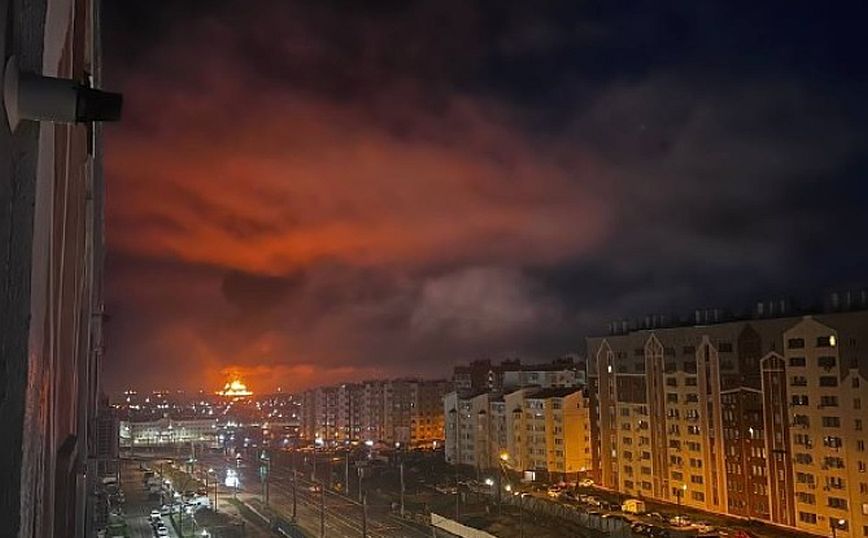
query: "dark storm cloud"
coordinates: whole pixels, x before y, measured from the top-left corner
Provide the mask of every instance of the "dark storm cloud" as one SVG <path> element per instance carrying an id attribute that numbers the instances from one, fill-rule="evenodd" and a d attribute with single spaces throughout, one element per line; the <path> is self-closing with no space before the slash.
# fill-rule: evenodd
<path id="1" fill-rule="evenodd" d="M 130 383 L 128 364 L 183 365 L 187 385 L 218 384 L 227 369 L 245 372 L 258 384 L 297 386 L 377 375 L 412 374 L 443 375 L 451 364 L 478 356 L 518 355 L 540 358 L 580 349 L 583 335 L 599 332 L 610 319 L 708 306 L 734 306 L 774 293 L 813 293 L 828 286 L 860 284 L 867 256 L 859 231 L 867 228 L 865 64 L 859 13 L 803 2 L 781 4 L 638 2 L 628 7 L 612 3 L 434 2 L 367 5 L 333 2 L 264 2 L 254 11 L 247 3 L 177 3 L 158 9 L 110 5 L 109 77 L 125 88 L 130 114 L 108 139 L 110 273 L 110 382 Z"/>

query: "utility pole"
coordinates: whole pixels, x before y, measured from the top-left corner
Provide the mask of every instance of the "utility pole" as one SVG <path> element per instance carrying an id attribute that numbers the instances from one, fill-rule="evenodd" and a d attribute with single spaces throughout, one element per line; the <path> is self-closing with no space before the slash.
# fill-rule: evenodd
<path id="1" fill-rule="evenodd" d="M 320 537 L 323 538 L 325 537 L 325 488 L 323 483 L 320 486 Z"/>
<path id="2" fill-rule="evenodd" d="M 292 491 L 292 518 L 294 522 L 296 520 L 297 512 L 297 471 L 293 468 Z"/>
<path id="3" fill-rule="evenodd" d="M 358 479 L 358 491 L 359 503 L 363 502 L 362 487 L 363 471 L 363 467 L 357 467 Z"/>
<path id="4" fill-rule="evenodd" d="M 362 538 L 367 538 L 367 509 L 366 496 L 362 498 Z"/>
<path id="5" fill-rule="evenodd" d="M 219 479 L 215 479 L 214 488 L 214 511 L 216 512 L 218 509 L 218 491 Z"/>
<path id="6" fill-rule="evenodd" d="M 402 460 L 399 465 L 400 485 L 400 514 L 403 519 L 404 515 L 405 509 L 404 500 L 405 491 L 404 478 L 404 466 Z"/>
<path id="7" fill-rule="evenodd" d="M 456 486 L 455 487 L 456 491 L 455 516 L 455 520 L 457 521 L 459 517 L 460 507 L 460 499 L 459 478 L 457 464 L 455 467 L 455 482 Z"/>
<path id="8" fill-rule="evenodd" d="M 346 496 L 349 497 L 350 493 L 349 476 L 349 449 L 346 453 L 345 464 L 345 473 L 344 491 Z"/>

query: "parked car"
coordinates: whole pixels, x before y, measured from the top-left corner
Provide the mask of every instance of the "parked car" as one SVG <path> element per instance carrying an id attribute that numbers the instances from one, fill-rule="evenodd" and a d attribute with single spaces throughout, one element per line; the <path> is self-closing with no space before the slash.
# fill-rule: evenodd
<path id="1" fill-rule="evenodd" d="M 679 527 L 686 527 L 691 525 L 690 519 L 685 516 L 678 515 L 670 519 L 669 523 L 674 526 Z"/>
<path id="2" fill-rule="evenodd" d="M 594 485 L 594 481 L 586 478 L 579 481 L 578 484 L 579 487 L 591 487 Z"/>

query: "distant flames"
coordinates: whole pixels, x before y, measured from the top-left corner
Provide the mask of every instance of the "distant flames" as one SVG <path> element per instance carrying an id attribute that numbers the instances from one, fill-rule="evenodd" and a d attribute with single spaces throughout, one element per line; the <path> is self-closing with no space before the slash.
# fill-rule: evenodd
<path id="1" fill-rule="evenodd" d="M 240 379 L 234 379 L 225 384 L 223 390 L 216 393 L 219 395 L 229 397 L 237 397 L 252 396 L 253 394 Z"/>

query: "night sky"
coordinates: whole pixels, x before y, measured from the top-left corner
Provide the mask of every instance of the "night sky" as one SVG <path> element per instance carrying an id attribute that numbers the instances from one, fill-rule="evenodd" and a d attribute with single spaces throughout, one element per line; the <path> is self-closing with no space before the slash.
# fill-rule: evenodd
<path id="1" fill-rule="evenodd" d="M 259 391 L 399 375 L 448 376 L 453 365 L 479 357 L 547 360 L 564 353 L 583 351 L 583 336 L 602 333 L 611 319 L 704 307 L 742 308 L 757 299 L 787 295 L 808 301 L 832 289 L 868 285 L 868 51 L 865 2 L 467 2 L 182 2 L 104 2 L 105 86 L 125 92 L 124 122 L 106 129 L 108 330 L 105 388 L 215 388 L 235 371 Z"/>

